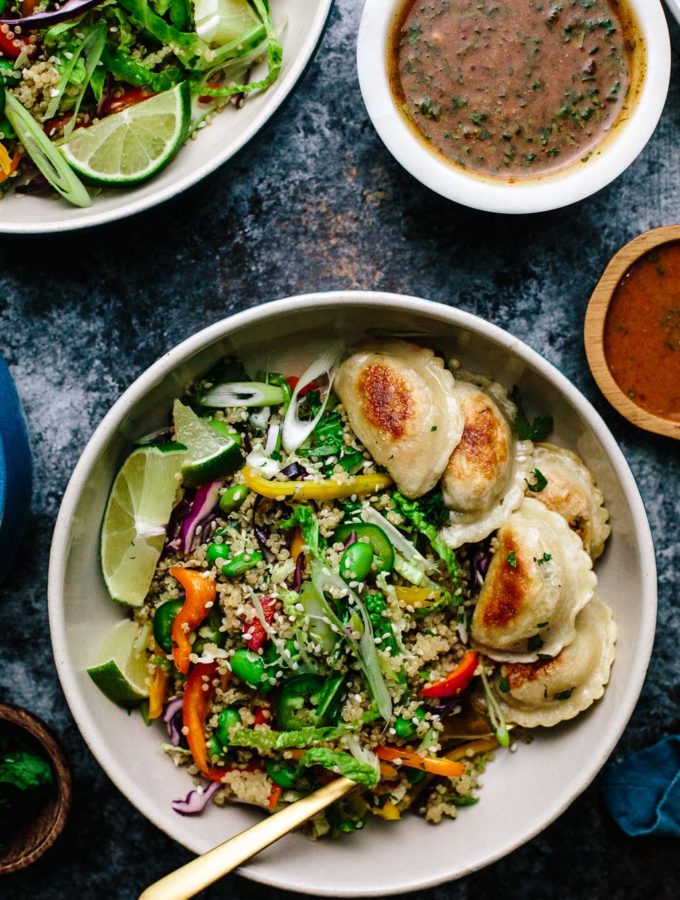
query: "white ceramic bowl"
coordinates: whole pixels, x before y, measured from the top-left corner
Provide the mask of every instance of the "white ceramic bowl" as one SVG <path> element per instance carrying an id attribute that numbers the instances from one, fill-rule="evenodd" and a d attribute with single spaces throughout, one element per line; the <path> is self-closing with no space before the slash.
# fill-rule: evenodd
<path id="1" fill-rule="evenodd" d="M 396 107 L 389 84 L 387 62 L 388 38 L 396 15 L 403 5 L 404 0 L 366 0 L 359 31 L 358 46 L 358 71 L 361 90 L 368 113 L 382 141 L 400 164 L 423 184 L 445 197 L 472 208 L 500 213 L 519 214 L 540 212 L 563 207 L 588 197 L 607 185 L 632 164 L 652 136 L 663 110 L 670 80 L 670 44 L 666 20 L 659 0 L 626 0 L 637 16 L 644 40 L 647 62 L 646 75 L 638 98 L 627 118 L 619 120 L 615 133 L 598 148 L 587 163 L 579 163 L 560 172 L 533 179 L 523 179 L 511 184 L 489 178 L 482 178 L 446 162 L 420 139 Z"/>
<path id="2" fill-rule="evenodd" d="M 539 355 L 506 332 L 468 313 L 414 298 L 365 291 L 297 296 L 242 312 L 201 331 L 162 357 L 125 392 L 102 421 L 83 453 L 67 489 L 55 529 L 49 572 L 49 612 L 54 654 L 64 692 L 84 739 L 115 784 L 144 815 L 189 850 L 201 853 L 259 819 L 263 813 L 246 807 L 209 808 L 202 817 L 182 818 L 170 810 L 171 799 L 185 795 L 192 780 L 159 752 L 162 726 L 146 727 L 138 715 L 131 716 L 105 699 L 85 672 L 106 633 L 124 614 L 107 596 L 98 564 L 98 533 L 111 482 L 133 439 L 167 423 L 173 399 L 225 354 L 235 353 L 244 360 L 295 371 L 308 356 L 310 343 L 336 335 L 349 342 L 361 339 L 370 327 L 421 333 L 445 352 L 509 385 L 518 384 L 531 414 L 550 409 L 557 426 L 556 439 L 579 452 L 595 473 L 611 512 L 612 536 L 603 559 L 597 563 L 601 596 L 613 607 L 619 628 L 618 656 L 605 698 L 571 724 L 539 733 L 534 742 L 512 754 L 501 752 L 485 774 L 481 802 L 463 811 L 459 819 L 433 827 L 413 815 L 396 825 L 372 819 L 364 832 L 312 845 L 302 835 L 291 835 L 240 870 L 248 878 L 294 891 L 334 896 L 370 896 L 400 893 L 454 879 L 500 858 L 545 828 L 584 790 L 610 755 L 632 712 L 644 679 L 654 637 L 656 601 L 655 559 L 648 523 L 637 487 L 618 446 L 598 414 L 569 381 Z"/>
<path id="3" fill-rule="evenodd" d="M 0 202 L 0 233 L 36 234 L 68 231 L 99 225 L 132 215 L 170 199 L 198 182 L 232 157 L 263 127 L 293 89 L 305 70 L 320 40 L 334 0 L 274 0 L 272 6 L 274 26 L 282 25 L 283 67 L 278 79 L 270 89 L 250 98 L 240 111 L 229 107 L 214 117 L 210 126 L 201 130 L 195 140 L 188 141 L 168 167 L 156 176 L 139 186 L 105 191 L 94 197 L 91 208 L 79 209 L 56 197 L 35 195 L 23 196 L 9 192 Z"/>

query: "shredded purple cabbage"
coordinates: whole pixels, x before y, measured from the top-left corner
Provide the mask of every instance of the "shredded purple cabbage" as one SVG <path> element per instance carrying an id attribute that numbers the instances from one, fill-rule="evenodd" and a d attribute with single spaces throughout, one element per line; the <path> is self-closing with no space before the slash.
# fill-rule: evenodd
<path id="1" fill-rule="evenodd" d="M 472 562 L 472 566 L 473 572 L 477 574 L 480 585 L 483 582 L 488 570 L 492 556 L 489 545 L 486 543 L 478 546 L 473 555 Z"/>
<path id="2" fill-rule="evenodd" d="M 36 175 L 24 184 L 18 185 L 15 189 L 15 193 L 26 195 L 36 193 L 40 193 L 51 189 L 50 184 L 42 174 Z"/>
<path id="3" fill-rule="evenodd" d="M 299 462 L 295 461 L 281 470 L 281 473 L 291 480 L 297 480 L 304 477 L 309 473 L 307 471 Z"/>
<path id="4" fill-rule="evenodd" d="M 304 553 L 300 553 L 297 558 L 296 563 L 295 570 L 292 578 L 291 589 L 296 592 L 300 590 L 302 584 L 305 561 Z"/>
<path id="5" fill-rule="evenodd" d="M 48 11 L 35 13 L 30 16 L 14 19 L 0 19 L 0 24 L 6 24 L 12 28 L 18 26 L 26 27 L 27 30 L 41 29 L 76 17 L 101 4 L 104 0 L 68 0 L 58 8 Z"/>
<path id="6" fill-rule="evenodd" d="M 201 542 L 202 529 L 217 505 L 220 491 L 224 484 L 223 480 L 219 479 L 202 486 L 197 489 L 189 514 L 185 518 L 181 525 L 179 552 L 185 555 L 191 552 L 197 544 Z"/>
<path id="7" fill-rule="evenodd" d="M 260 549 L 264 556 L 267 563 L 272 564 L 276 559 L 275 555 L 268 545 L 268 540 L 271 532 L 267 526 L 255 525 L 254 528 L 254 532 Z"/>
<path id="8" fill-rule="evenodd" d="M 189 495 L 185 495 L 176 505 L 173 509 L 167 528 L 167 541 L 164 549 L 164 553 L 171 552 L 175 553 L 179 552 L 181 540 L 181 529 L 184 520 L 191 510 L 192 491 Z"/>
<path id="9" fill-rule="evenodd" d="M 344 544 L 344 549 L 346 549 L 358 541 L 356 531 L 352 531 L 349 535 Z"/>
<path id="10" fill-rule="evenodd" d="M 457 715 L 461 711 L 462 707 L 460 705 L 459 698 L 446 703 L 441 703 L 434 707 L 433 712 L 441 716 Z"/>
<path id="11" fill-rule="evenodd" d="M 171 745 L 176 747 L 181 746 L 184 740 L 184 736 L 182 732 L 183 722 L 182 716 L 183 708 L 183 698 L 172 698 L 167 704 L 162 717 L 167 729 L 169 741 Z"/>
<path id="12" fill-rule="evenodd" d="M 177 799 L 172 801 L 172 809 L 179 814 L 185 816 L 190 816 L 202 813 L 216 792 L 222 785 L 218 782 L 211 782 L 200 788 L 191 790 L 184 799 Z"/>

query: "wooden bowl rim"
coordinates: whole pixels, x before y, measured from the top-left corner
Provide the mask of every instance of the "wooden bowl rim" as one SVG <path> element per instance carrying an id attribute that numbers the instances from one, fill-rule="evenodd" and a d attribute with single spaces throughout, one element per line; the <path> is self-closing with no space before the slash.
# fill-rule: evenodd
<path id="1" fill-rule="evenodd" d="M 607 313 L 615 292 L 627 270 L 646 253 L 661 245 L 680 240 L 680 224 L 659 227 L 646 231 L 623 246 L 610 261 L 591 296 L 586 313 L 584 325 L 584 340 L 587 358 L 592 375 L 608 402 L 621 414 L 633 424 L 645 430 L 680 440 L 680 424 L 647 411 L 633 402 L 619 386 L 612 375 L 604 351 L 604 330 Z"/>
<path id="2" fill-rule="evenodd" d="M 0 703 L 0 723 L 8 722 L 24 730 L 41 745 L 48 756 L 55 776 L 56 800 L 51 826 L 40 842 L 27 852 L 10 862 L 4 863 L 0 854 L 0 875 L 11 873 L 27 867 L 43 855 L 55 842 L 65 827 L 72 800 L 72 778 L 69 765 L 64 751 L 56 738 L 44 722 L 34 714 L 22 707 L 11 704 Z"/>

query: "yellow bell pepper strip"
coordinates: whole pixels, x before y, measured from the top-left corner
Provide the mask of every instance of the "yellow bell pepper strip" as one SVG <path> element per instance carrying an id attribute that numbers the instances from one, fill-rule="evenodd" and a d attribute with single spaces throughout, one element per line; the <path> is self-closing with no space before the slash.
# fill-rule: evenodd
<path id="1" fill-rule="evenodd" d="M 173 567 L 168 571 L 181 584 L 185 591 L 185 599 L 184 604 L 177 614 L 173 623 L 171 635 L 173 660 L 178 671 L 184 675 L 189 671 L 191 647 L 189 632 L 199 626 L 209 612 L 216 597 L 216 583 L 214 579 L 205 576 L 201 571 L 179 567 Z"/>
<path id="2" fill-rule="evenodd" d="M 498 741 L 494 738 L 487 738 L 470 742 L 457 747 L 445 754 L 446 758 L 453 761 L 469 758 L 476 755 L 497 750 L 499 746 Z"/>
<path id="3" fill-rule="evenodd" d="M 300 527 L 296 526 L 293 535 L 290 548 L 291 558 L 296 562 L 300 554 L 304 552 L 305 542 Z"/>
<path id="4" fill-rule="evenodd" d="M 332 500 L 374 493 L 384 489 L 393 483 L 388 474 L 357 475 L 343 482 L 332 479 L 321 481 L 286 481 L 268 480 L 253 469 L 247 467 L 242 470 L 243 478 L 248 487 L 254 492 L 270 499 L 287 498 L 298 500 Z"/>
<path id="5" fill-rule="evenodd" d="M 401 813 L 398 807 L 391 800 L 387 800 L 385 804 L 381 807 L 370 807 L 372 813 L 384 819 L 384 820 L 393 821 L 401 819 Z"/>
<path id="6" fill-rule="evenodd" d="M 9 175 L 11 171 L 11 159 L 9 154 L 7 150 L 4 145 L 0 142 L 0 169 L 5 176 Z"/>
<path id="7" fill-rule="evenodd" d="M 148 715 L 149 719 L 156 719 L 162 714 L 168 691 L 169 681 L 169 673 L 163 665 L 160 664 L 155 667 L 153 676 L 150 684 L 149 697 L 149 711 Z M 157 645 L 154 652 L 160 656 L 164 657 L 163 651 Z"/>
<path id="8" fill-rule="evenodd" d="M 396 586 L 394 590 L 398 601 L 404 605 L 411 606 L 415 609 L 422 608 L 438 602 L 441 598 L 441 591 L 428 587 L 423 588 L 406 586 Z"/>
<path id="9" fill-rule="evenodd" d="M 427 698 L 450 698 L 460 695 L 468 686 L 472 680 L 479 661 L 479 656 L 476 650 L 469 650 L 464 655 L 461 661 L 451 673 L 443 679 L 429 684 L 420 691 L 420 695 Z"/>
<path id="10" fill-rule="evenodd" d="M 428 772 L 432 774 L 453 778 L 463 775 L 466 771 L 465 766 L 460 763 L 443 758 L 429 757 L 424 757 L 406 749 L 384 746 L 378 746 L 375 750 L 377 756 L 381 760 Z"/>
<path id="11" fill-rule="evenodd" d="M 5 171 L 4 167 L 0 166 L 0 183 L 6 181 L 17 169 L 21 160 L 21 152 L 16 152 L 12 158 L 9 165 L 9 170 Z"/>
<path id="12" fill-rule="evenodd" d="M 204 776 L 213 781 L 221 781 L 222 777 L 228 772 L 230 768 L 214 768 L 209 765 L 207 745 L 205 735 L 205 727 L 215 689 L 213 682 L 217 668 L 217 662 L 201 663 L 194 666 L 186 681 L 182 710 L 183 716 L 183 725 L 187 730 L 187 740 L 194 762 Z"/>

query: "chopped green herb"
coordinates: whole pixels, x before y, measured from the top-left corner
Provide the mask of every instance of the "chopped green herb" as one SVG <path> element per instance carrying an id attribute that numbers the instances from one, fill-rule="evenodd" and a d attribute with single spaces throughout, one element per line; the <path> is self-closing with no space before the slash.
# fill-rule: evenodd
<path id="1" fill-rule="evenodd" d="M 570 699 L 573 693 L 574 688 L 571 688 L 558 693 L 554 695 L 554 700 L 562 701 Z"/>
<path id="2" fill-rule="evenodd" d="M 540 649 L 544 644 L 543 640 L 538 633 L 530 638 L 527 643 L 527 648 L 529 652 L 534 652 Z"/>
<path id="3" fill-rule="evenodd" d="M 507 556 L 507 562 L 511 567 L 516 568 L 517 566 L 517 560 L 516 555 L 514 551 L 510 551 Z"/>
<path id="4" fill-rule="evenodd" d="M 531 474 L 535 480 L 533 483 L 526 479 L 525 480 L 530 491 L 534 493 L 538 493 L 543 491 L 549 482 L 538 468 L 534 468 Z"/>

